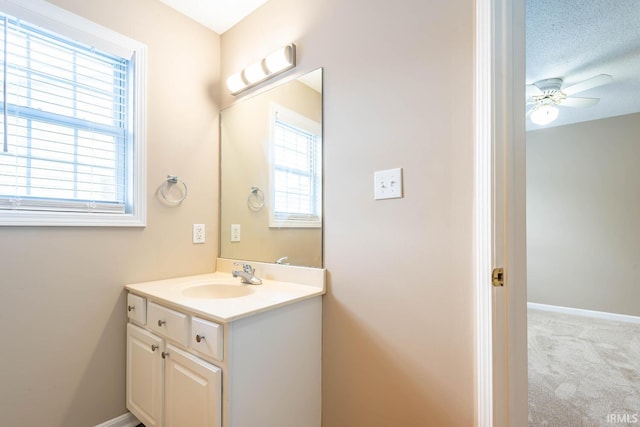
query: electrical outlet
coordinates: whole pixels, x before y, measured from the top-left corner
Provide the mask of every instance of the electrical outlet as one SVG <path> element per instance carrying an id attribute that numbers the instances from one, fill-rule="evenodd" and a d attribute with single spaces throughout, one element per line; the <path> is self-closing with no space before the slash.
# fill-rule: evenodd
<path id="1" fill-rule="evenodd" d="M 374 198 L 377 200 L 395 198 L 403 198 L 402 168 L 399 168 L 374 172 Z"/>
<path id="2" fill-rule="evenodd" d="M 239 224 L 231 224 L 231 236 L 230 241 L 233 242 L 240 242 L 241 238 L 241 225 Z"/>
<path id="3" fill-rule="evenodd" d="M 192 242 L 195 243 L 205 243 L 205 224 L 193 224 L 193 238 Z"/>

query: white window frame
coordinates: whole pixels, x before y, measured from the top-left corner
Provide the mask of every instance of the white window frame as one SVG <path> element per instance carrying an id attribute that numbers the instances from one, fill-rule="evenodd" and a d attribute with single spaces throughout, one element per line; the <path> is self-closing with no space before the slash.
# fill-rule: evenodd
<path id="1" fill-rule="evenodd" d="M 0 11 L 82 43 L 94 46 L 98 49 L 123 57 L 134 58 L 134 69 L 131 78 L 133 104 L 130 109 L 130 117 L 131 123 L 127 148 L 132 159 L 128 180 L 128 207 L 125 213 L 106 213 L 16 210 L 0 210 L 0 226 L 97 226 L 142 227 L 146 224 L 146 45 L 47 2 L 42 0 L 0 0 Z"/>
<path id="2" fill-rule="evenodd" d="M 270 182 L 269 191 L 270 195 L 269 226 L 272 228 L 318 228 L 322 227 L 322 180 L 320 176 L 315 195 L 317 211 L 315 218 L 296 218 L 282 219 L 277 217 L 275 211 L 275 181 L 274 177 L 275 173 L 274 152 L 274 135 L 276 119 L 278 115 L 287 123 L 304 131 L 308 132 L 317 136 L 317 143 L 321 146 L 321 124 L 310 119 L 294 111 L 288 109 L 276 103 L 270 103 L 269 127 L 270 131 L 269 136 L 269 156 Z M 322 151 L 319 147 L 317 162 L 317 173 L 321 173 L 322 165 Z"/>

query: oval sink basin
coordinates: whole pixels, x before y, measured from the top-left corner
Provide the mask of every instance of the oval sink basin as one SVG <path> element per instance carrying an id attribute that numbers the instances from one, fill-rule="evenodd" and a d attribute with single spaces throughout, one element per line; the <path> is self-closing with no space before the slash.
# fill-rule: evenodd
<path id="1" fill-rule="evenodd" d="M 254 291 L 247 286 L 239 285 L 217 284 L 207 284 L 205 285 L 198 285 L 187 288 L 182 291 L 183 296 L 192 298 L 215 299 L 235 298 L 249 295 Z"/>

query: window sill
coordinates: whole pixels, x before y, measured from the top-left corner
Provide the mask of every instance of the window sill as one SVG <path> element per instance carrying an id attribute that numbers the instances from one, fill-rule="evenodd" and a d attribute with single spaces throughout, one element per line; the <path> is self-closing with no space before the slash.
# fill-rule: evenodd
<path id="1" fill-rule="evenodd" d="M 269 227 L 274 229 L 283 228 L 321 228 L 323 223 L 316 221 L 312 221 L 314 222 L 308 221 L 309 222 L 301 221 L 278 221 L 274 222 L 270 222 Z"/>
<path id="2" fill-rule="evenodd" d="M 109 227 L 146 227 L 146 215 L 142 212 L 135 214 L 119 214 L 85 213 L 47 212 L 37 211 L 5 211 L 0 213 L 0 226 L 56 226 Z"/>

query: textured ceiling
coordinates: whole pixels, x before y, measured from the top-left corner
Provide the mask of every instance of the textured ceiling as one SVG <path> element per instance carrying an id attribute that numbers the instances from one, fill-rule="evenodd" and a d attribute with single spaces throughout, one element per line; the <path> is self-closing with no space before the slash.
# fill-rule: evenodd
<path id="1" fill-rule="evenodd" d="M 558 77 L 563 79 L 565 87 L 599 74 L 611 74 L 614 82 L 574 95 L 600 98 L 600 102 L 595 106 L 583 108 L 560 107 L 560 117 L 547 127 L 640 112 L 640 0 L 526 0 L 526 83 L 531 84 L 539 80 Z M 541 128 L 527 120 L 527 130 Z"/>

